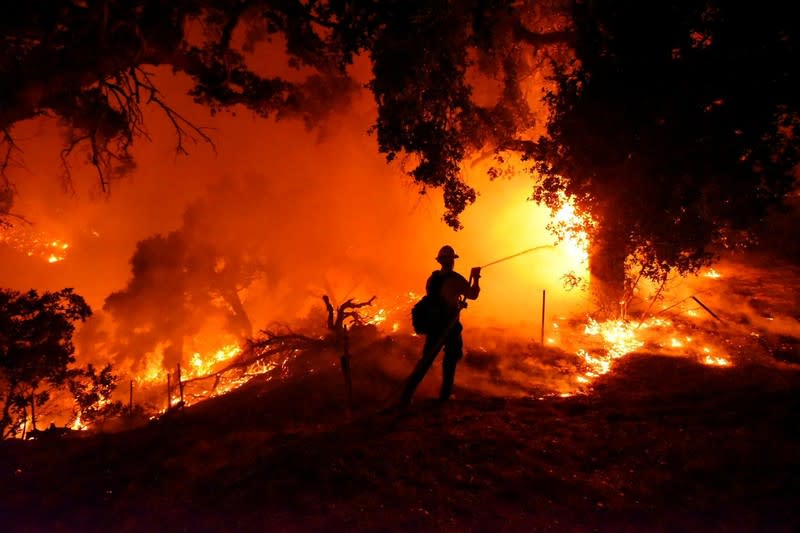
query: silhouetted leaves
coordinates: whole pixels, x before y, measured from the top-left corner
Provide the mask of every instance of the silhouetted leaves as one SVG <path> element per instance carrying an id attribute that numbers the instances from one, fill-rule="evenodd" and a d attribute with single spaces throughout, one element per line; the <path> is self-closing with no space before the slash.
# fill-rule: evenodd
<path id="1" fill-rule="evenodd" d="M 122 412 L 123 406 L 121 402 L 111 400 L 111 396 L 117 385 L 117 376 L 112 373 L 112 367 L 109 363 L 98 372 L 92 364 L 88 364 L 85 369 L 71 371 L 68 387 L 75 400 L 75 406 L 76 414 L 84 425 L 103 421 Z"/>
<path id="2" fill-rule="evenodd" d="M 27 417 L 28 409 L 35 396 L 36 405 L 41 405 L 49 399 L 48 388 L 63 386 L 70 376 L 69 365 L 74 362 L 72 337 L 75 327 L 73 322 L 85 320 L 92 313 L 82 297 L 76 294 L 70 289 L 40 294 L 33 290 L 23 293 L 0 288 L 0 398 L 2 398 L 3 410 L 0 420 L 0 434 L 3 438 L 13 435 Z"/>
<path id="3" fill-rule="evenodd" d="M 549 205 L 557 201 L 561 190 L 575 197 L 579 205 L 599 218 L 599 239 L 635 257 L 648 278 L 661 279 L 672 269 L 682 273 L 694 271 L 711 261 L 714 245 L 730 248 L 749 245 L 755 236 L 752 231 L 773 207 L 778 206 L 792 187 L 800 154 L 800 74 L 796 66 L 800 63 L 798 20 L 782 2 L 753 5 L 725 2 L 648 2 L 603 0 L 576 3 L 572 14 L 576 30 L 575 51 L 579 64 L 557 66 L 557 90 L 548 95 L 553 115 L 548 127 L 549 139 L 542 139 L 528 154 L 537 160 L 537 169 L 541 176 L 534 198 Z"/>
<path id="4" fill-rule="evenodd" d="M 379 2 L 356 0 L 307 1 L 241 0 L 162 1 L 158 0 L 87 2 L 59 1 L 16 3 L 4 9 L 0 28 L 0 130 L 0 146 L 9 154 L 13 143 L 12 128 L 17 122 L 39 116 L 55 116 L 66 125 L 66 144 L 61 156 L 69 178 L 71 157 L 76 149 L 86 152 L 105 189 L 113 178 L 134 168 L 129 148 L 138 137 L 148 137 L 141 106 L 154 104 L 167 116 L 175 130 L 177 152 L 186 153 L 187 141 L 212 141 L 205 131 L 188 121 L 164 99 L 147 67 L 165 65 L 192 79 L 191 96 L 215 112 L 243 106 L 262 117 L 299 118 L 310 128 L 347 103 L 357 86 L 347 69 L 357 55 L 367 56 L 373 65 L 370 83 L 379 112 L 374 126 L 380 151 L 390 160 L 401 154 L 414 156 L 409 173 L 419 185 L 443 188 L 447 223 L 459 228 L 458 215 L 475 200 L 475 191 L 463 182 L 458 167 L 470 152 L 485 145 L 503 145 L 533 124 L 521 84 L 543 58 L 542 50 L 570 39 L 564 29 L 541 23 L 541 13 L 562 10 L 558 2 L 495 0 L 390 0 Z M 278 58 L 249 56 L 257 43 L 273 39 L 286 44 Z M 487 87 L 500 84 L 492 102 L 476 103 L 472 92 L 474 83 Z M 281 62 L 298 71 L 291 79 L 263 73 Z"/>

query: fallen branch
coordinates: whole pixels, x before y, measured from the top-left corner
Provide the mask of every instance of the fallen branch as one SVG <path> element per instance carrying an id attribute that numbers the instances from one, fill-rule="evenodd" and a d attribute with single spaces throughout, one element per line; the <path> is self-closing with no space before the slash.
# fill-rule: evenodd
<path id="1" fill-rule="evenodd" d="M 261 338 L 250 340 L 240 355 L 225 367 L 206 375 L 196 377 L 183 381 L 184 384 L 215 378 L 213 389 L 217 387 L 222 376 L 227 373 L 237 370 L 246 370 L 256 364 L 282 354 L 287 358 L 293 354 L 315 349 L 329 348 L 338 350 L 342 341 L 346 341 L 347 330 L 352 327 L 366 324 L 367 318 L 358 310 L 372 304 L 376 298 L 375 296 L 361 303 L 350 298 L 335 309 L 326 295 L 322 298 L 328 312 L 327 327 L 333 334 L 326 337 L 313 337 L 292 331 L 289 327 L 284 326 L 283 331 L 261 330 Z M 344 323 L 349 319 L 350 325 Z"/>
<path id="2" fill-rule="evenodd" d="M 188 383 L 216 378 L 213 389 L 218 385 L 220 377 L 229 372 L 239 369 L 245 370 L 253 365 L 282 353 L 289 355 L 293 353 L 327 345 L 324 339 L 318 339 L 291 332 L 284 334 L 276 334 L 266 331 L 261 331 L 267 335 L 265 339 L 249 341 L 244 351 L 233 361 L 224 367 L 212 373 L 187 380 L 183 383 Z"/>
<path id="3" fill-rule="evenodd" d="M 372 296 L 369 300 L 362 302 L 357 302 L 353 299 L 348 299 L 338 307 L 335 311 L 330 299 L 326 294 L 322 298 L 328 313 L 328 329 L 338 334 L 342 333 L 346 325 L 344 320 L 351 319 L 350 328 L 354 325 L 365 325 L 366 319 L 358 310 L 367 306 L 371 306 L 377 296 Z"/>

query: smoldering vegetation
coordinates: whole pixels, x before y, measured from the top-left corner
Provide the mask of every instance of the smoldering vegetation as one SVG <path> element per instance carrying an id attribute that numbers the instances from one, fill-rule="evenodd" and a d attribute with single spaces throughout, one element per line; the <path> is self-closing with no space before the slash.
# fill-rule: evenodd
<path id="1" fill-rule="evenodd" d="M 190 158 L 174 160 L 169 138 L 159 138 L 157 117 L 153 124 L 154 144 L 139 147 L 140 165 L 129 180 L 115 184 L 115 194 L 105 202 L 68 199 L 52 182 L 53 169 L 36 167 L 37 148 L 29 148 L 34 176 L 20 187 L 19 208 L 29 208 L 43 230 L 81 228 L 61 233 L 72 242 L 69 258 L 52 268 L 16 256 L 6 265 L 9 284 L 26 288 L 35 283 L 56 288 L 75 285 L 77 292 L 87 294 L 96 314 L 78 333 L 79 361 L 104 364 L 110 360 L 123 378 L 152 376 L 163 389 L 164 373 L 180 361 L 189 366 L 195 352 L 202 356 L 242 341 L 277 322 L 312 336 L 325 327 L 320 296 L 328 294 L 336 301 L 377 296 L 373 311 L 385 315 L 375 335 L 391 337 L 399 348 L 378 360 L 386 371 L 399 376 L 404 370 L 394 368 L 395 357 L 416 360 L 422 340 L 410 336 L 408 310 L 435 264 L 431 258 L 442 243 L 453 243 L 460 255 L 459 271 L 554 239 L 545 229 L 548 213 L 526 201 L 531 186 L 521 165 L 503 174 L 514 179 L 488 180 L 481 163 L 464 171 L 483 196 L 464 215 L 465 230 L 454 234 L 441 224 L 438 195 L 422 195 L 402 177 L 399 166 L 387 166 L 365 133 L 374 110 L 363 94 L 354 98 L 352 109 L 320 130 L 308 131 L 296 123 L 254 123 L 246 117 L 206 116 L 196 109 L 188 116 L 198 123 L 215 125 L 219 156 L 200 150 Z M 459 368 L 458 380 L 466 387 L 502 395 L 537 395 L 575 390 L 575 378 L 586 370 L 576 350 L 603 351 L 602 342 L 585 338 L 584 329 L 591 302 L 586 293 L 563 291 L 562 276 L 571 269 L 555 251 L 548 251 L 507 262 L 484 273 L 482 297 L 464 313 L 467 356 Z M 700 358 L 704 347 L 671 346 L 669 337 L 677 332 L 705 339 L 731 356 L 751 350 L 771 350 L 785 358 L 794 358 L 797 301 L 790 302 L 784 272 L 774 269 L 769 276 L 734 265 L 719 279 L 673 280 L 651 311 L 674 321 L 673 331 L 639 332 L 647 343 L 639 350 Z M 537 344 L 541 289 L 548 289 L 545 345 Z M 689 298 L 692 293 L 725 319 L 720 324 Z M 164 89 L 173 96 L 181 92 L 181 79 L 174 79 Z M 649 304 L 642 299 L 629 318 L 646 312 Z M 337 354 L 321 364 L 336 364 Z M 662 313 L 659 306 L 679 304 Z M 65 220 L 57 225 L 53 211 Z"/>
<path id="2" fill-rule="evenodd" d="M 288 180 L 274 179 L 259 174 L 240 179 L 220 179 L 184 211 L 179 228 L 167 233 L 157 233 L 138 242 L 130 261 L 130 278 L 125 286 L 104 299 L 102 310 L 78 335 L 79 353 L 88 358 L 107 357 L 134 373 L 143 371 L 150 353 L 159 352 L 164 367 L 172 367 L 186 355 L 232 343 L 242 344 L 263 328 L 275 323 L 300 325 L 313 306 L 320 307 L 323 293 L 338 301 L 353 296 L 372 294 L 397 295 L 403 282 L 390 283 L 392 266 L 381 260 L 382 254 L 358 256 L 346 242 L 334 236 L 347 234 L 347 224 L 327 223 L 324 211 L 315 209 L 314 192 L 302 192 Z M 387 304 L 398 305 L 397 299 L 382 298 Z"/>
<path id="3" fill-rule="evenodd" d="M 278 327 L 310 337 L 325 335 L 325 318 L 320 295 L 329 294 L 340 301 L 347 297 L 379 294 L 375 305 L 367 310 L 370 317 L 381 316 L 353 343 L 354 365 L 369 351 L 366 361 L 398 382 L 421 351 L 421 339 L 410 335 L 409 311 L 413 301 L 403 289 L 404 279 L 392 285 L 392 265 L 375 258 L 356 258 L 349 255 L 323 234 L 303 233 L 304 246 L 298 246 L 296 227 L 289 216 L 276 214 L 274 225 L 264 223 L 263 198 L 269 198 L 275 184 L 258 175 L 246 179 L 221 181 L 185 210 L 179 229 L 165 234 L 157 234 L 139 242 L 131 261 L 131 278 L 125 288 L 111 294 L 105 301 L 102 314 L 79 333 L 80 353 L 112 358 L 122 371 L 134 376 L 171 369 L 179 362 L 188 363 L 192 354 L 212 351 L 224 344 L 244 344 L 262 329 Z M 642 343 L 634 351 L 692 358 L 702 363 L 708 355 L 737 363 L 759 357 L 797 362 L 796 286 L 800 276 L 791 264 L 774 264 L 772 271 L 765 270 L 756 257 L 737 257 L 717 264 L 718 269 L 695 278 L 671 278 L 652 307 L 649 300 L 659 288 L 643 285 L 629 319 L 648 313 L 669 322 L 666 326 L 633 330 Z M 588 391 L 591 385 L 580 377 L 593 370 L 577 353 L 582 350 L 604 355 L 608 348 L 603 339 L 586 336 L 587 317 L 580 313 L 565 316 L 553 311 L 547 312 L 544 339 L 539 338 L 539 330 L 481 326 L 479 321 L 470 323 L 470 308 L 465 313 L 466 356 L 459 368 L 458 381 L 462 389 L 498 396 L 535 397 Z M 341 347 L 334 345 L 330 351 L 300 354 L 288 373 L 271 375 L 279 379 L 337 365 Z M 438 368 L 429 379 L 429 388 L 438 386 Z"/>
<path id="4" fill-rule="evenodd" d="M 211 187 L 206 195 L 185 209 L 180 228 L 169 233 L 153 235 L 139 242 L 130 261 L 132 276 L 124 288 L 109 295 L 103 305 L 106 322 L 112 326 L 112 332 L 101 337 L 107 345 L 97 349 L 98 335 L 104 328 L 86 329 L 81 334 L 81 353 L 97 353 L 105 348 L 115 361 L 135 360 L 134 369 L 142 362 L 137 360 L 160 346 L 163 350 L 165 366 L 174 366 L 192 346 L 185 346 L 186 340 L 206 332 L 240 343 L 254 334 L 253 323 L 243 303 L 243 296 L 251 290 L 250 307 L 259 311 L 280 306 L 289 317 L 297 308 L 297 298 L 287 298 L 277 290 L 291 291 L 284 268 L 291 262 L 291 249 L 281 242 L 287 232 L 280 219 L 266 227 L 257 228 L 269 217 L 263 217 L 261 201 L 268 193 L 265 189 L 269 181 L 262 177 L 244 181 L 225 180 Z M 264 323 L 263 313 L 257 317 Z"/>
<path id="5" fill-rule="evenodd" d="M 137 431 L 61 441 L 10 442 L 0 460 L 9 480 L 1 485 L 0 516 L 12 517 L 13 530 L 50 529 L 78 523 L 89 529 L 230 528 L 318 529 L 332 526 L 368 530 L 385 528 L 387 523 L 409 529 L 430 527 L 542 529 L 558 524 L 582 530 L 606 524 L 611 528 L 651 529 L 654 523 L 677 524 L 684 528 L 797 529 L 796 508 L 798 373 L 751 364 L 722 370 L 671 357 L 633 356 L 597 384 L 599 394 L 566 398 L 495 398 L 457 388 L 457 401 L 437 406 L 423 388 L 410 410 L 375 412 L 389 390 L 400 385 L 368 359 L 403 360 L 402 342 L 384 338 L 368 342 L 353 371 L 356 412 L 347 417 L 341 377 L 330 355 L 319 354 L 328 364 L 289 382 L 257 379 L 229 394 L 164 417 Z M 422 386 L 438 386 L 433 375 Z"/>
<path id="6" fill-rule="evenodd" d="M 256 121 L 249 114 L 212 116 L 185 98 L 186 80 L 157 70 L 165 96 L 194 123 L 212 128 L 217 154 L 202 144 L 193 148 L 192 157 L 175 159 L 170 124 L 154 110 L 145 110 L 153 143 L 136 145 L 137 167 L 127 179 L 114 183 L 111 197 L 98 197 L 94 175 L 75 165 L 73 195 L 65 195 L 56 181 L 61 162 L 47 157 L 60 140 L 56 129 L 41 122 L 24 125 L 21 141 L 31 167 L 31 178 L 20 182 L 16 207 L 37 222 L 37 229 L 70 242 L 69 256 L 54 266 L 8 251 L 3 274 L 8 286 L 73 287 L 91 303 L 96 315 L 77 332 L 78 359 L 82 362 L 113 363 L 123 383 L 129 378 L 163 379 L 178 361 L 189 367 L 194 354 L 212 354 L 224 346 L 236 345 L 277 323 L 304 330 L 306 317 L 321 310 L 321 295 L 328 294 L 336 304 L 351 297 L 365 299 L 377 295 L 373 311 L 385 317 L 381 329 L 409 334 L 408 308 L 436 265 L 432 258 L 443 243 L 453 244 L 461 256 L 459 271 L 553 239 L 546 230 L 548 211 L 527 202 L 531 186 L 520 166 L 516 180 L 489 180 L 483 167 L 466 169 L 468 180 L 481 191 L 481 201 L 464 215 L 465 229 L 455 234 L 443 224 L 440 193 L 422 194 L 403 174 L 402 162 L 389 166 L 375 148 L 375 139 L 365 133 L 374 118 L 374 103 L 364 91 L 353 94 L 346 113 L 337 113 L 311 131 L 295 122 Z M 497 267 L 485 281 L 483 296 L 464 316 L 468 330 L 498 324 L 518 329 L 521 322 L 533 323 L 540 289 L 558 292 L 564 272 L 561 256 L 548 252 Z M 566 308 L 575 298 L 553 298 L 550 310 Z"/>
<path id="7" fill-rule="evenodd" d="M 651 307 L 651 313 L 671 321 L 674 330 L 669 338 L 655 334 L 647 338 L 646 350 L 668 353 L 692 353 L 702 359 L 706 347 L 726 353 L 740 362 L 758 360 L 765 362 L 775 361 L 800 362 L 800 352 L 796 352 L 800 337 L 800 272 L 796 263 L 780 258 L 779 254 L 761 252 L 727 255 L 711 269 L 696 277 L 676 278 L 668 281 L 659 301 Z"/>

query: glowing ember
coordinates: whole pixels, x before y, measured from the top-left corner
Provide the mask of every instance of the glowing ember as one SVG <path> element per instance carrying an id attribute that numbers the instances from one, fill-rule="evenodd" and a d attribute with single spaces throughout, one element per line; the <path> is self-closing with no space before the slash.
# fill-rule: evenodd
<path id="1" fill-rule="evenodd" d="M 69 426 L 70 429 L 77 431 L 84 431 L 88 430 L 88 426 L 81 421 L 81 413 L 77 414 L 75 419 Z"/>
<path id="2" fill-rule="evenodd" d="M 9 226 L 0 228 L 0 244 L 3 244 L 29 257 L 41 258 L 51 264 L 63 261 L 66 257 L 69 244 L 61 240 L 48 238 L 42 233 L 33 231 L 24 226 Z"/>
<path id="3" fill-rule="evenodd" d="M 202 376 L 209 374 L 219 363 L 230 360 L 241 353 L 241 347 L 236 344 L 228 344 L 212 353 L 204 355 L 198 352 L 193 353 L 190 363 L 191 365 L 191 372 L 188 373 L 189 377 Z"/>
<path id="4" fill-rule="evenodd" d="M 576 353 L 585 363 L 590 371 L 576 377 L 577 382 L 583 384 L 590 383 L 593 378 L 608 373 L 611 369 L 614 361 L 643 347 L 647 337 L 652 347 L 658 347 L 679 350 L 684 350 L 695 341 L 692 336 L 676 335 L 676 326 L 668 319 L 653 317 L 639 324 L 622 320 L 611 320 L 604 322 L 598 322 L 590 318 L 584 329 L 584 334 L 600 341 L 602 348 L 591 350 L 580 348 Z M 712 347 L 705 346 L 701 349 L 689 349 L 688 353 L 697 355 L 698 350 L 702 352 L 697 358 L 704 364 L 729 367 L 732 363 L 726 358 L 712 355 Z M 659 338 L 668 339 L 660 342 Z"/>
<path id="5" fill-rule="evenodd" d="M 708 278 L 717 279 L 721 278 L 721 274 L 717 271 L 715 269 L 711 268 L 703 274 L 703 276 Z"/>
<path id="6" fill-rule="evenodd" d="M 730 361 L 722 357 L 717 357 L 710 355 L 706 355 L 704 359 L 702 360 L 704 364 L 714 366 L 729 366 L 731 365 Z"/>
<path id="7" fill-rule="evenodd" d="M 393 299 L 393 303 L 388 307 L 380 308 L 371 316 L 366 321 L 367 324 L 375 326 L 381 329 L 385 328 L 390 330 L 393 334 L 401 330 L 401 320 L 406 321 L 409 315 L 411 306 L 421 297 L 412 291 L 408 292 Z"/>
<path id="8" fill-rule="evenodd" d="M 181 365 L 180 384 L 176 368 L 164 368 L 164 352 L 170 343 L 158 344 L 154 350 L 145 354 L 145 364 L 143 369 L 132 373 L 132 377 L 138 385 L 137 398 L 157 398 L 154 404 L 164 406 L 164 390 L 169 386 L 169 407 L 173 408 L 179 405 L 190 406 L 202 400 L 222 395 L 240 387 L 256 376 L 278 371 L 284 376 L 287 371 L 287 365 L 297 354 L 298 350 L 291 351 L 283 356 L 257 360 L 248 365 L 230 366 L 244 351 L 243 347 L 234 342 L 223 345 L 216 349 L 196 351 L 188 358 L 188 364 Z M 167 412 L 168 408 L 164 407 L 157 411 L 161 414 Z M 177 403 L 182 400 L 182 404 Z"/>
<path id="9" fill-rule="evenodd" d="M 625 355 L 643 346 L 643 342 L 637 339 L 635 329 L 628 322 L 621 320 L 611 320 L 601 323 L 599 323 L 590 318 L 588 323 L 585 328 L 584 333 L 590 336 L 600 336 L 603 340 L 607 348 L 608 356 L 612 359 L 616 359 Z"/>
<path id="10" fill-rule="evenodd" d="M 368 322 L 370 324 L 377 325 L 381 324 L 386 321 L 387 315 L 387 311 L 382 308 L 377 311 Z"/>
<path id="11" fill-rule="evenodd" d="M 710 347 L 707 346 L 702 349 L 705 355 L 701 361 L 706 365 L 719 366 L 728 366 L 731 364 L 729 360 L 723 357 L 713 355 Z"/>

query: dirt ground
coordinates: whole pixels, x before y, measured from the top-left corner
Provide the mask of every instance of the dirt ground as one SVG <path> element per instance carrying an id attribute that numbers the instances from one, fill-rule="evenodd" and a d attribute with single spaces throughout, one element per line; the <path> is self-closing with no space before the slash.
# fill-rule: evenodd
<path id="1" fill-rule="evenodd" d="M 624 359 L 586 395 L 509 398 L 488 396 L 456 388 L 456 399 L 444 406 L 432 401 L 439 376 L 429 375 L 411 409 L 379 409 L 399 383 L 375 365 L 354 365 L 355 411 L 348 416 L 343 408 L 341 376 L 334 367 L 281 383 L 253 382 L 238 390 L 130 431 L 54 441 L 0 443 L 0 529 L 5 531 L 304 530 L 643 530 L 799 530 L 800 487 L 800 370 L 790 364 L 707 367 L 687 359 L 641 354 Z"/>

